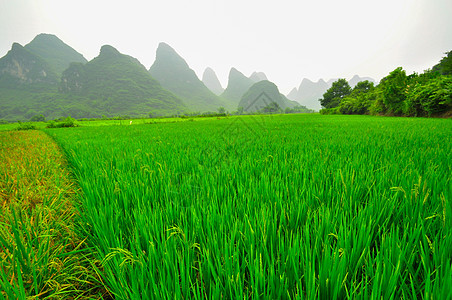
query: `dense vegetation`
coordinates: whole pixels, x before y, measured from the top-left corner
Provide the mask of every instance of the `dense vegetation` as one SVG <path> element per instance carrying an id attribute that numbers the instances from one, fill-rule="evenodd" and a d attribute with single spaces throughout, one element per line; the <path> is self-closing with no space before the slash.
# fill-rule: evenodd
<path id="1" fill-rule="evenodd" d="M 117 299 L 184 299 L 331 298 L 426 298 L 448 299 L 452 297 L 452 210 L 451 197 L 452 125 L 448 119 L 378 118 L 367 116 L 274 115 L 270 116 L 245 116 L 209 121 L 129 126 L 87 127 L 46 130 L 66 152 L 84 195 L 81 208 L 85 234 L 103 268 L 103 281 Z"/>
<path id="2" fill-rule="evenodd" d="M 376 87 L 371 83 L 367 81 L 361 82 L 352 89 L 344 79 L 340 79 L 334 83 L 332 87 L 325 93 L 320 101 L 324 109 L 320 112 L 328 114 L 372 114 L 402 116 L 450 116 L 452 109 L 452 51 L 443 58 L 439 64 L 421 74 L 415 74 L 407 75 L 405 71 L 401 68 L 397 68 L 384 78 L 380 82 Z"/>
<path id="3" fill-rule="evenodd" d="M 85 65 L 77 64 L 72 64 L 71 67 L 64 72 L 61 83 L 61 90 L 66 93 L 82 98 L 82 103 L 88 102 L 90 107 L 94 107 L 102 111 L 104 115 L 112 116 L 123 114 L 136 116 L 140 111 L 142 115 L 167 113 L 166 114 L 182 112 L 186 108 L 180 99 L 161 87 L 160 83 L 156 81 L 136 59 L 120 53 L 113 47 L 106 45 L 101 48 L 100 55 Z"/>
<path id="4" fill-rule="evenodd" d="M 85 64 L 88 61 L 82 55 L 66 44 L 54 35 L 48 34 L 39 34 L 28 44 L 24 48 L 45 60 L 50 66 L 55 73 L 60 77 L 64 70 L 68 68 L 70 63 L 77 62 Z"/>

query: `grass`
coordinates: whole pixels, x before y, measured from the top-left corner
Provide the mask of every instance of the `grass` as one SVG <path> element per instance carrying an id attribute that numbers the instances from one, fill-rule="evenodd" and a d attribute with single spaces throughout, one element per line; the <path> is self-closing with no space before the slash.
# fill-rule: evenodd
<path id="1" fill-rule="evenodd" d="M 116 126 L 114 125 L 124 126 L 146 124 L 169 123 L 183 122 L 192 121 L 202 121 L 215 120 L 220 119 L 225 117 L 188 117 L 184 118 L 150 118 L 118 120 L 106 120 L 102 119 L 92 120 L 75 120 L 75 124 L 78 126 L 87 127 L 110 126 Z M 53 121 L 47 122 L 17 122 L 4 124 L 0 124 L 0 132 L 5 131 L 18 130 L 39 129 L 37 130 L 43 129 L 51 125 Z M 64 122 L 54 122 L 55 125 L 61 124 Z M 226 117 L 229 118 L 235 118 L 234 116 Z"/>
<path id="2" fill-rule="evenodd" d="M 0 292 L 0 299 L 99 299 L 105 291 L 102 287 L 100 279 L 94 271 L 95 263 L 91 256 L 91 250 L 86 247 L 85 241 L 78 231 L 79 223 L 78 213 L 76 208 L 78 188 L 67 169 L 67 164 L 58 146 L 44 132 L 33 130 L 0 132 Z"/>
<path id="3" fill-rule="evenodd" d="M 188 298 L 192 299 L 327 298 L 426 298 L 447 299 L 452 297 L 452 207 L 451 200 L 452 122 L 444 119 L 418 119 L 353 116 L 282 115 L 265 117 L 253 116 L 192 122 L 129 126 L 84 127 L 46 130 L 61 146 L 67 155 L 83 193 L 81 218 L 88 245 L 96 250 L 94 260 L 102 262 L 104 283 L 117 299 Z"/>

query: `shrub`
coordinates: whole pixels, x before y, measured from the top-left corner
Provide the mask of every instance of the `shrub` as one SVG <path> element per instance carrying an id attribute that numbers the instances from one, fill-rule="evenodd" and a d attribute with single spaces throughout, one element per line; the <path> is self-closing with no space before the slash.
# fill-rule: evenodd
<path id="1" fill-rule="evenodd" d="M 422 115 L 430 115 L 444 112 L 452 108 L 452 77 L 448 76 L 440 76 L 442 77 L 433 78 L 423 84 L 419 83 L 413 88 L 408 93 L 404 112 L 409 115 L 421 116 Z"/>
<path id="2" fill-rule="evenodd" d="M 36 115 L 31 118 L 30 121 L 35 122 L 45 122 L 46 120 L 46 118 L 41 114 L 37 115 Z"/>
<path id="3" fill-rule="evenodd" d="M 30 123 L 25 123 L 19 122 L 18 121 L 19 125 L 16 129 L 17 130 L 32 130 L 36 129 L 36 126 Z"/>
<path id="4" fill-rule="evenodd" d="M 63 120 L 58 122 L 54 121 L 50 121 L 48 125 L 45 127 L 50 128 L 54 128 L 73 127 L 77 127 L 80 125 L 76 124 L 76 120 L 68 116 L 67 118 Z"/>

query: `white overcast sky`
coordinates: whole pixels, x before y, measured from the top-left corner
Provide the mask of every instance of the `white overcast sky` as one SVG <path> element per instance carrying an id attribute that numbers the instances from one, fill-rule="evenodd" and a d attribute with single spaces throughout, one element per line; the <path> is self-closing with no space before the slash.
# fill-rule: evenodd
<path id="1" fill-rule="evenodd" d="M 293 87 L 298 86 L 304 77 L 315 81 L 321 78 L 349 78 L 356 74 L 380 79 L 400 65 L 408 72 L 420 72 L 433 66 L 444 56 L 444 52 L 452 50 L 452 0 L 330 0 L 176 0 L 146 1 L 130 0 L 126 1 L 104 0 L 0 0 L 0 57 L 5 55 L 14 41 L 24 45 L 40 33 L 52 33 L 84 55 L 89 60 L 97 56 L 102 45 L 109 44 L 117 48 L 120 52 L 136 57 L 148 68 L 153 64 L 158 43 L 164 41 L 173 47 L 188 63 L 200 78 L 206 67 L 213 67 L 224 87 L 227 83 L 229 68 L 234 67 L 249 76 L 253 71 L 262 71 L 286 93 Z"/>

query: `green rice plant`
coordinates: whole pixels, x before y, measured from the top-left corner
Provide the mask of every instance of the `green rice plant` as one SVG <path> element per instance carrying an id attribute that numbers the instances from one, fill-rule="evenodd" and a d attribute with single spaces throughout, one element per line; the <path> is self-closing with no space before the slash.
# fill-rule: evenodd
<path id="1" fill-rule="evenodd" d="M 109 290 L 117 299 L 222 299 L 284 299 L 451 298 L 452 272 L 451 199 L 452 123 L 446 119 L 427 119 L 389 118 L 362 116 L 275 115 L 271 116 L 246 116 L 227 119 L 131 126 L 89 127 L 47 131 L 65 151 L 83 193 L 81 213 L 84 234 L 88 236 L 87 243 L 96 251 L 94 260 L 101 263 L 102 277 Z"/>

